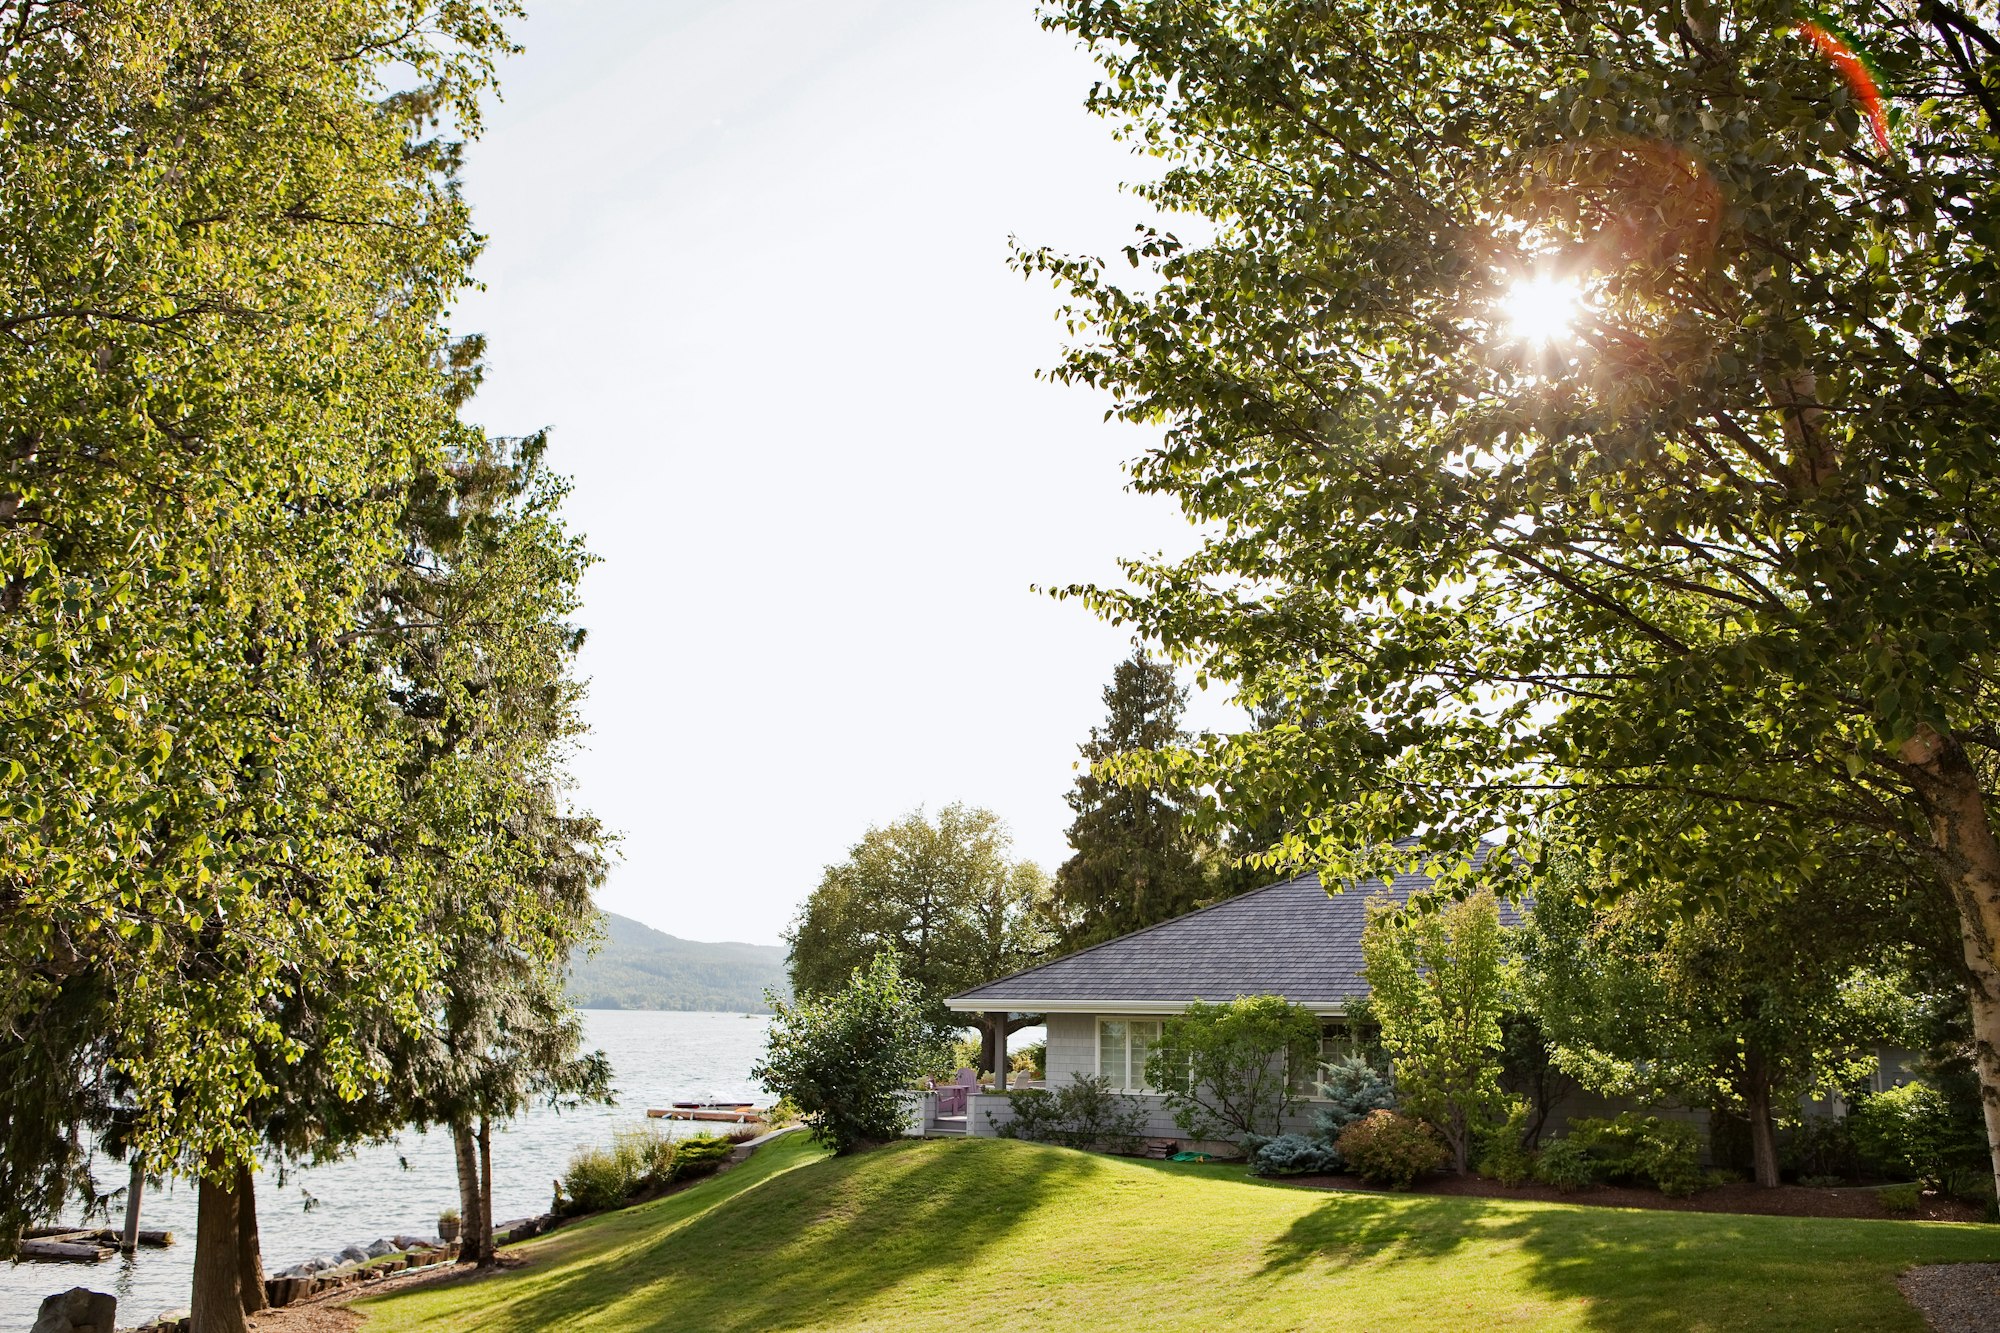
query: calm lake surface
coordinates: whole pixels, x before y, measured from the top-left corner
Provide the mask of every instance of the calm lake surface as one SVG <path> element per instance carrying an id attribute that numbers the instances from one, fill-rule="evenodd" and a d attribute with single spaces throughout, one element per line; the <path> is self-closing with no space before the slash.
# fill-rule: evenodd
<path id="1" fill-rule="evenodd" d="M 609 1144 L 614 1130 L 644 1123 L 645 1109 L 679 1100 L 763 1100 L 765 1092 L 748 1073 L 762 1049 L 769 1016 L 696 1012 L 584 1011 L 586 1049 L 602 1048 L 612 1060 L 617 1103 L 563 1114 L 534 1111 L 493 1134 L 495 1223 L 548 1211 L 553 1185 L 577 1147 Z M 455 1162 L 448 1132 L 412 1133 L 338 1163 L 285 1173 L 283 1184 L 268 1166 L 258 1177 L 258 1211 L 266 1272 L 274 1272 L 308 1258 L 397 1233 L 433 1236 L 440 1211 L 458 1206 Z M 44 1296 L 80 1285 L 118 1296 L 120 1327 L 134 1327 L 164 1310 L 187 1306 L 194 1248 L 196 1190 L 187 1182 L 171 1182 L 144 1195 L 142 1226 L 174 1230 L 177 1244 L 95 1264 L 0 1264 L 0 1331 L 27 1330 Z M 101 1162 L 98 1188 L 124 1187 L 127 1175 L 121 1163 Z M 654 1125 L 690 1133 L 730 1128 L 655 1120 Z M 111 1226 L 123 1220 L 114 1204 Z"/>

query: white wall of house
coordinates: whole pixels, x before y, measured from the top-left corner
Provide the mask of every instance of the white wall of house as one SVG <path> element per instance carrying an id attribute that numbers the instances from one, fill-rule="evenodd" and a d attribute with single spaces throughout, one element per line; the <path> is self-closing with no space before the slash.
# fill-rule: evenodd
<path id="1" fill-rule="evenodd" d="M 1077 1076 L 1113 1075 L 1121 1066 L 1114 1040 L 1108 1040 L 1104 1024 L 1158 1024 L 1162 1015 L 1106 1014 L 1051 1014 L 1047 1016 L 1045 1069 L 1050 1090 L 1066 1086 Z M 1705 1110 L 1642 1104 L 1630 1098 L 1612 1098 L 1574 1088 L 1552 1110 L 1544 1132 L 1559 1134 L 1570 1120 L 1613 1116 L 1632 1110 L 1692 1124 L 1703 1132 L 1703 1152 L 1706 1159 L 1708 1114 Z M 1113 1085 L 1143 1106 L 1147 1116 L 1141 1131 L 1143 1137 L 1185 1140 L 1164 1097 L 1146 1091 L 1132 1078 L 1133 1063 L 1128 1044 L 1122 1066 L 1126 1076 Z M 993 1136 L 1012 1116 L 1006 1094 L 976 1093 L 969 1101 L 968 1132 L 975 1136 Z M 1909 1052 L 1884 1048 L 1878 1055 L 1877 1087 L 1889 1087 L 1908 1080 Z M 1283 1122 L 1290 1132 L 1312 1133 L 1314 1105 L 1308 1101 Z M 1802 1103 L 1802 1109 L 1811 1114 L 1839 1114 L 1844 1109 L 1832 1103 Z M 1190 1144 L 1194 1147 L 1234 1150 L 1230 1144 Z"/>
<path id="2" fill-rule="evenodd" d="M 1129 1038 L 1136 1024 L 1138 1033 L 1155 1033 L 1163 1015 L 1103 1014 L 1050 1014 L 1047 1018 L 1045 1069 L 1048 1089 L 1067 1087 L 1077 1075 L 1112 1077 L 1114 1087 L 1143 1108 L 1146 1117 L 1140 1131 L 1142 1137 L 1186 1140 L 1164 1097 L 1147 1091 L 1137 1072 L 1143 1065 L 1143 1057 L 1135 1054 Z M 989 1093 L 972 1096 L 969 1103 L 968 1130 L 973 1136 L 992 1136 L 1012 1117 L 1008 1095 Z M 1313 1110 L 1308 1102 L 1283 1122 L 1287 1131 L 1310 1132 Z M 1189 1146 L 1234 1152 L 1234 1145 L 1198 1143 Z M 1127 1037 L 1121 1048 L 1119 1033 Z"/>

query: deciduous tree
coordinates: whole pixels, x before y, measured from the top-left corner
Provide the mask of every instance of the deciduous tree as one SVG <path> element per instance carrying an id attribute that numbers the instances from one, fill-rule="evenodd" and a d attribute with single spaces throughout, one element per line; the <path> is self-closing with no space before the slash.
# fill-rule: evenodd
<path id="1" fill-rule="evenodd" d="M 1364 976 L 1370 988 L 1371 1012 L 1380 1024 L 1382 1047 L 1391 1060 L 1400 1108 L 1436 1128 L 1450 1151 L 1455 1169 L 1463 1175 L 1476 1137 L 1504 1117 L 1504 1101 L 1499 1082 L 1503 1016 L 1509 1001 L 1507 949 L 1496 899 L 1487 891 L 1441 908 L 1400 907 L 1387 899 L 1371 903 L 1362 941 Z"/>
<path id="2" fill-rule="evenodd" d="M 942 1030 L 964 1022 L 943 1006 L 943 999 L 1039 960 L 1051 946 L 1048 878 L 1033 862 L 1012 862 L 1006 828 L 992 812 L 956 804 L 942 808 L 934 820 L 919 810 L 890 825 L 870 829 L 842 862 L 829 866 L 787 934 L 789 972 L 795 994 L 827 997 L 845 987 L 855 972 L 886 951 L 897 954 L 901 977 L 923 995 L 930 1020 Z M 997 1042 L 990 1032 L 983 1043 L 985 1067 L 992 1067 Z M 1036 1021 L 1030 1014 L 1009 1019 L 1009 1031 Z"/>
<path id="3" fill-rule="evenodd" d="M 1855 86 L 1800 33 L 1790 0 L 1720 8 L 1691 0 L 1619 0 L 1559 6 L 1366 0 L 1049 0 L 1045 23 L 1084 42 L 1106 70 L 1090 102 L 1163 167 L 1139 192 L 1167 214 L 1196 217 L 1199 240 L 1144 228 L 1125 254 L 1146 279 L 1122 286 L 1100 261 L 1039 252 L 1021 258 L 1065 287 L 1077 340 L 1057 374 L 1110 392 L 1116 416 L 1165 428 L 1132 471 L 1139 490 L 1175 497 L 1209 536 L 1189 558 L 1131 562 L 1125 585 L 1075 591 L 1247 699 L 1302 697 L 1330 724 L 1310 732 L 1218 740 L 1168 767 L 1231 801 L 1286 800 L 1291 853 L 1347 878 L 1398 859 L 1393 840 L 1417 831 L 1440 853 L 1504 827 L 1523 844 L 1576 792 L 1657 796 L 1597 830 L 1610 892 L 1657 879 L 1706 895 L 1785 892 L 1816 873 L 1829 827 L 1899 838 L 1927 862 L 1957 914 L 1996 1178 L 2000 1176 L 2000 848 L 1989 812 L 2000 745 L 1991 721 L 2000 602 L 1993 422 L 2000 417 L 2000 338 L 1990 317 L 2000 199 L 2000 12 L 1978 3 L 1837 7 L 1899 114 L 1886 152 L 1865 128 Z M 1511 857 L 1461 863 L 1464 877 L 1516 874 Z M 1777 809 L 1791 815 L 1755 840 L 1728 832 Z"/>

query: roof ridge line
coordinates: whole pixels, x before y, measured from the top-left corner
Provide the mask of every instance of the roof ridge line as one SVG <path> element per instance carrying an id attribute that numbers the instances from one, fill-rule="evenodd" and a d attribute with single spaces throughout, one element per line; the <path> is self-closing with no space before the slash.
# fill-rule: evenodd
<path id="1" fill-rule="evenodd" d="M 1285 879 L 1245 891 L 1199 908 L 1151 924 L 989 981 L 943 998 L 948 1002 L 1004 982 L 1027 976 L 1054 965 L 1077 959 L 1113 944 L 1126 942 L 1141 936 L 1247 900 L 1275 890 L 1292 886 L 1309 877 L 1317 881 L 1319 876 L 1316 870 L 1303 870 Z M 1324 891 L 1324 883 L 1317 885 Z"/>
<path id="2" fill-rule="evenodd" d="M 1318 869 L 1302 869 L 1288 878 L 1234 895 L 1203 907 L 1110 938 L 944 997 L 943 1003 L 949 1003 L 995 986 L 1022 978 L 1059 964 L 1068 963 L 1114 944 L 1122 944 L 1140 937 L 1276 890 L 1293 886 L 1308 878 L 1315 880 L 1318 888 L 1331 899 L 1336 891 L 1327 890 Z M 1345 882 L 1337 892 L 1343 895 L 1360 890 L 1371 881 L 1393 893 L 1397 876 L 1386 877 L 1379 875 Z M 1391 840 L 1390 846 L 1410 845 L 1421 850 L 1424 840 L 1414 834 Z M 1479 850 L 1491 847 L 1489 840 L 1481 836 L 1474 845 L 1473 860 L 1479 860 Z M 1420 871 L 1414 872 L 1435 885 L 1436 876 L 1425 876 Z"/>

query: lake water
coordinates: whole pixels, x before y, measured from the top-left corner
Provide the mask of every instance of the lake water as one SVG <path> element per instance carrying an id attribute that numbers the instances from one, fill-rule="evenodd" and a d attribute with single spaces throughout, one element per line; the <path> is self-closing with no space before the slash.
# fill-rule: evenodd
<path id="1" fill-rule="evenodd" d="M 615 1130 L 644 1123 L 644 1110 L 680 1100 L 762 1100 L 766 1092 L 751 1079 L 749 1070 L 762 1050 L 769 1016 L 691 1012 L 585 1011 L 586 1049 L 602 1048 L 612 1060 L 617 1103 L 565 1113 L 534 1111 L 493 1134 L 494 1222 L 547 1212 L 554 1182 L 578 1147 L 609 1144 Z M 394 1234 L 435 1235 L 439 1212 L 458 1205 L 455 1161 L 448 1132 L 412 1133 L 338 1163 L 286 1173 L 282 1185 L 270 1167 L 258 1176 L 258 1211 L 266 1272 L 273 1272 L 314 1256 Z M 188 1182 L 173 1182 L 145 1193 L 142 1226 L 174 1230 L 178 1243 L 95 1265 L 30 1263 L 0 1266 L 0 1331 L 27 1330 L 44 1296 L 79 1285 L 118 1295 L 120 1327 L 131 1327 L 189 1301 L 197 1191 Z M 125 1185 L 127 1173 L 118 1162 L 104 1161 L 99 1170 L 99 1190 Z M 655 1120 L 654 1125 L 687 1133 L 730 1127 Z M 123 1221 L 114 1205 L 111 1226 Z"/>

